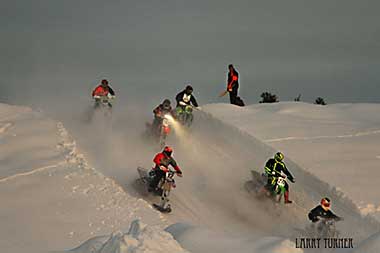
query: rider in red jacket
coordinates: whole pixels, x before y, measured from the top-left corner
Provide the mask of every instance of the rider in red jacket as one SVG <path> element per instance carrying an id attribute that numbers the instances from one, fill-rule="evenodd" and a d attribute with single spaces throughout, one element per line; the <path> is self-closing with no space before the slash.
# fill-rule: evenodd
<path id="1" fill-rule="evenodd" d="M 173 152 L 172 148 L 168 146 L 166 146 L 162 152 L 157 154 L 154 158 L 153 161 L 155 163 L 155 167 L 153 169 L 155 175 L 149 186 L 149 191 L 157 190 L 156 189 L 158 185 L 158 184 L 162 178 L 166 176 L 166 172 L 170 171 L 169 170 L 169 165 L 171 165 L 175 170 L 178 176 L 182 176 L 182 172 L 180 168 L 172 156 L 172 152 Z"/>
<path id="2" fill-rule="evenodd" d="M 109 93 L 111 96 L 115 96 L 115 92 L 114 91 L 109 85 L 108 81 L 105 79 L 104 78 L 101 82 L 101 84 L 99 85 L 93 90 L 92 95 L 93 97 L 98 96 L 108 96 Z"/>
<path id="3" fill-rule="evenodd" d="M 97 108 L 100 104 L 100 98 L 105 96 L 113 98 L 115 96 L 115 92 L 114 91 L 109 85 L 108 81 L 105 79 L 104 78 L 101 82 L 100 86 L 99 84 L 94 90 L 93 89 L 92 96 L 95 100 L 95 108 Z M 109 101 L 108 105 L 111 109 L 112 105 Z"/>

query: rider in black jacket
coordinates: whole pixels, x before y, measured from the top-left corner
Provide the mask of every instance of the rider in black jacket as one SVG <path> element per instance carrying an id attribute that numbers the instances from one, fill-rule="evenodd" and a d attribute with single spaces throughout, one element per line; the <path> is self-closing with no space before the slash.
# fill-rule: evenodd
<path id="1" fill-rule="evenodd" d="M 329 198 L 326 197 L 321 200 L 321 204 L 316 207 L 309 212 L 308 217 L 313 223 L 317 222 L 321 219 L 319 218 L 332 219 L 336 220 L 338 221 L 343 219 L 341 218 L 336 215 L 330 210 L 330 206 L 331 202 Z"/>
<path id="2" fill-rule="evenodd" d="M 187 85 L 185 89 L 176 95 L 176 99 L 177 105 L 176 107 L 184 107 L 187 105 L 191 105 L 191 104 L 196 107 L 198 107 L 198 104 L 193 94 L 192 95 L 193 90 L 192 86 L 188 85 Z"/>

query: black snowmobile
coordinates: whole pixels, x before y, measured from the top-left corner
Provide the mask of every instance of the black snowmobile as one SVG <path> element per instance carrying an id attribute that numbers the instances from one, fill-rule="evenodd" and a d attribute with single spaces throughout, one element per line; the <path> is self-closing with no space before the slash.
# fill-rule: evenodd
<path id="1" fill-rule="evenodd" d="M 158 204 L 153 204 L 153 207 L 162 212 L 168 213 L 172 211 L 171 206 L 168 202 L 169 202 L 169 197 L 171 190 L 171 189 L 176 187 L 174 177 L 175 174 L 178 174 L 174 171 L 170 170 L 166 172 L 166 176 L 162 178 L 158 185 L 157 190 L 152 192 L 153 194 L 157 196 L 161 196 L 161 202 Z M 149 171 L 146 169 L 138 166 L 137 170 L 140 177 L 138 180 L 141 183 L 145 186 L 146 191 L 148 191 L 149 186 L 153 179 L 155 175 L 154 171 Z"/>
<path id="2" fill-rule="evenodd" d="M 299 233 L 299 235 L 304 237 L 319 238 L 335 238 L 339 237 L 340 233 L 337 229 L 336 226 L 336 222 L 343 220 L 344 219 L 339 217 L 337 218 L 321 218 L 318 222 L 307 225 L 305 229 L 300 229 L 296 228 L 295 230 Z"/>

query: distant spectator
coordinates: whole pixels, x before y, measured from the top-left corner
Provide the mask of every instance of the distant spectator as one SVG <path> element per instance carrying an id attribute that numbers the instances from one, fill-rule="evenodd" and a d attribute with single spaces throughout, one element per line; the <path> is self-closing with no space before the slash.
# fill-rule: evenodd
<path id="1" fill-rule="evenodd" d="M 237 105 L 238 104 L 237 102 L 239 83 L 239 75 L 238 73 L 232 64 L 231 63 L 228 67 L 229 71 L 228 73 L 227 84 L 227 92 L 229 92 L 230 98 L 230 103 L 233 104 Z"/>
<path id="2" fill-rule="evenodd" d="M 323 98 L 319 97 L 315 100 L 315 104 L 322 105 L 326 105 L 326 104 Z"/>

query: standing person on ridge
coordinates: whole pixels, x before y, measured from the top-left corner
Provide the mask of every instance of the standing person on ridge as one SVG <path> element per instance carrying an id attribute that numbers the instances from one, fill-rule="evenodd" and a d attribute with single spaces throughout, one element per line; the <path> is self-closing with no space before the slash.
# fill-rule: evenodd
<path id="1" fill-rule="evenodd" d="M 237 105 L 237 101 L 239 84 L 239 74 L 231 63 L 228 67 L 229 70 L 227 80 L 227 92 L 229 92 L 230 98 L 230 103 L 236 105 Z"/>

